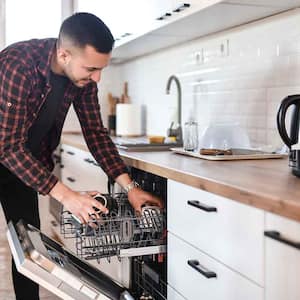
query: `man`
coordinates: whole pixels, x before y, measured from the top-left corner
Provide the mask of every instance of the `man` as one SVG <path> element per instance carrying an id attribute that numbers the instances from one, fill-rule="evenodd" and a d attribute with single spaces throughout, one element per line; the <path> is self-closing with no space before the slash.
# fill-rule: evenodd
<path id="1" fill-rule="evenodd" d="M 130 203 L 136 211 L 140 211 L 143 204 L 147 203 L 162 206 L 159 199 L 137 187 L 128 174 L 127 169 L 102 123 L 97 94 L 97 84 L 100 80 L 102 70 L 108 65 L 114 42 L 111 32 L 101 20 L 92 14 L 84 13 L 77 13 L 64 21 L 61 27 L 58 39 L 31 40 L 14 44 L 3 50 L 0 54 L 0 192 L 0 198 L 6 219 L 15 222 L 22 218 L 27 222 L 39 228 L 40 224 L 38 212 L 37 192 L 54 197 L 83 222 L 88 222 L 90 214 L 95 213 L 94 207 L 106 213 L 107 209 L 91 197 L 92 193 L 83 194 L 72 190 L 59 181 L 51 172 L 53 165 L 51 155 L 59 143 L 64 120 L 71 103 L 77 114 L 89 149 L 104 171 L 127 191 Z M 13 281 L 17 300 L 38 300 L 38 286 L 18 273 L 13 263 Z"/>

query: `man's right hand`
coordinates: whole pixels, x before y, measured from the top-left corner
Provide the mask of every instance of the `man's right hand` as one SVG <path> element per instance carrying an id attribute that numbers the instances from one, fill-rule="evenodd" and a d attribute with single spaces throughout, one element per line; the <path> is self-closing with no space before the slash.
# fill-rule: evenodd
<path id="1" fill-rule="evenodd" d="M 57 182 L 55 186 L 52 189 L 49 194 L 63 204 L 64 208 L 69 211 L 79 219 L 83 223 L 87 223 L 91 220 L 91 216 L 98 216 L 94 208 L 100 209 L 99 210 L 104 213 L 108 213 L 107 208 L 102 205 L 99 201 L 95 200 L 92 196 L 98 193 L 97 191 L 84 193 L 74 191 L 69 188 L 61 182 Z"/>

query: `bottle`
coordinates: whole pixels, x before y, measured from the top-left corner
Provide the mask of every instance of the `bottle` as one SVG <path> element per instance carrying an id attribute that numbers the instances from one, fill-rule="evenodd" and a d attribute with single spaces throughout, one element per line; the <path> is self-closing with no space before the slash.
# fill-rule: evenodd
<path id="1" fill-rule="evenodd" d="M 184 124 L 184 136 L 183 147 L 185 151 L 197 151 L 198 149 L 198 123 L 194 121 L 189 121 Z"/>

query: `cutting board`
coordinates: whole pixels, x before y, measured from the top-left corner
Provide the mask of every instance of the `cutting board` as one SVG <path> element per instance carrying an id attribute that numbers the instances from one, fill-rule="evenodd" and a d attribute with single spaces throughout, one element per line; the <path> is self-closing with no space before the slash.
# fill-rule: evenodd
<path id="1" fill-rule="evenodd" d="M 238 160 L 250 160 L 267 159 L 282 158 L 287 157 L 287 154 L 270 153 L 270 152 L 257 151 L 249 150 L 250 151 L 244 150 L 240 152 L 243 152 L 239 154 L 227 155 L 202 155 L 198 152 L 186 151 L 182 148 L 171 148 L 170 150 L 175 153 L 188 156 L 214 161 Z"/>

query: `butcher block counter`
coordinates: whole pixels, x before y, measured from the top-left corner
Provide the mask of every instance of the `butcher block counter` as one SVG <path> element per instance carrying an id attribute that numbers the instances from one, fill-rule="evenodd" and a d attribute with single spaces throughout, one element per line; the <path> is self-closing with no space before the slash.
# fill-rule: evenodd
<path id="1" fill-rule="evenodd" d="M 184 156 L 167 151 L 149 152 L 133 152 L 119 151 L 126 164 L 133 167 L 173 180 L 225 197 L 295 220 L 300 221 L 300 179 L 292 175 L 289 167 L 287 158 L 279 159 L 253 160 L 227 161 L 210 161 Z M 68 134 L 64 134 L 62 138 L 62 143 L 88 151 L 87 147 L 82 135 Z"/>

